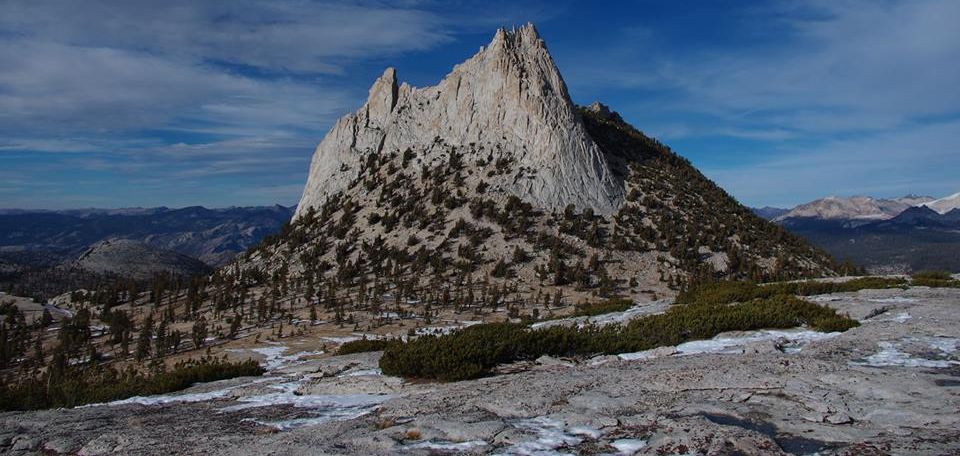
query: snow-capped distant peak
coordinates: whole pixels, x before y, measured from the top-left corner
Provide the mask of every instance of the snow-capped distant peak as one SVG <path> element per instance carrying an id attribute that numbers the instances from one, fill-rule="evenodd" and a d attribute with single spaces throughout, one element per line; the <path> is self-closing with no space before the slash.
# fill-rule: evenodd
<path id="1" fill-rule="evenodd" d="M 941 214 L 945 214 L 954 209 L 960 208 L 960 192 L 929 202 L 919 204 L 920 205 L 925 206 Z"/>

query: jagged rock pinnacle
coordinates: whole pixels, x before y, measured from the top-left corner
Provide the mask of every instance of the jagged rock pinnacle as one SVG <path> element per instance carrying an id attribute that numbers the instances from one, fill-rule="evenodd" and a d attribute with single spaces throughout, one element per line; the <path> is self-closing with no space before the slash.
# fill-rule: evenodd
<path id="1" fill-rule="evenodd" d="M 519 197 L 541 208 L 560 209 L 571 203 L 606 215 L 614 212 L 623 201 L 623 186 L 611 171 L 607 159 L 587 133 L 568 94 L 566 86 L 545 44 L 532 23 L 512 30 L 499 29 L 489 44 L 469 59 L 458 65 L 436 86 L 416 89 L 405 83 L 398 86 L 396 71 L 390 67 L 372 85 L 367 102 L 356 112 L 340 118 L 315 151 L 307 183 L 295 217 L 312 207 L 320 206 L 327 197 L 345 189 L 358 172 L 360 162 L 365 155 L 412 149 L 426 160 L 445 157 L 452 148 L 478 157 L 465 157 L 468 164 L 494 153 L 509 159 L 513 168 L 533 170 L 522 179 L 502 179 L 493 188 Z"/>

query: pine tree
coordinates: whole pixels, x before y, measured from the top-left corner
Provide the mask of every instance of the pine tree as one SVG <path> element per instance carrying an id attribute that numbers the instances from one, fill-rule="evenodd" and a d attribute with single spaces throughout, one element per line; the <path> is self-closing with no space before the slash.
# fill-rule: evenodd
<path id="1" fill-rule="evenodd" d="M 135 359 L 139 362 L 150 356 L 152 338 L 154 329 L 153 315 L 151 312 L 144 321 L 138 337 L 138 341 L 135 353 Z"/>
<path id="2" fill-rule="evenodd" d="M 192 340 L 195 348 L 201 348 L 204 344 L 208 331 L 206 319 L 201 314 L 194 323 L 192 327 Z"/>
<path id="3" fill-rule="evenodd" d="M 168 323 L 166 319 L 161 319 L 156 331 L 156 335 L 154 340 L 155 344 L 155 354 L 159 357 L 165 355 L 166 349 L 168 343 L 167 339 L 168 335 Z"/>
<path id="4" fill-rule="evenodd" d="M 34 347 L 34 360 L 37 367 L 44 367 L 45 355 L 43 348 L 42 337 L 42 333 L 35 338 Z"/>
<path id="5" fill-rule="evenodd" d="M 229 318 L 230 326 L 229 330 L 228 337 L 232 339 L 235 339 L 240 329 L 241 325 L 241 321 L 239 315 L 235 315 L 231 318 Z"/>

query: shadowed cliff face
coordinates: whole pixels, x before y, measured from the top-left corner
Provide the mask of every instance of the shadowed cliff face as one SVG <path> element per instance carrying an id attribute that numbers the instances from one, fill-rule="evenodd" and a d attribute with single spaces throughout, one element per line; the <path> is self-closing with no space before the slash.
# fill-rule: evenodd
<path id="1" fill-rule="evenodd" d="M 560 210 L 569 204 L 591 209 L 600 214 L 612 214 L 623 202 L 623 183 L 612 172 L 607 159 L 587 133 L 570 99 L 564 82 L 544 43 L 531 24 L 514 30 L 498 30 L 490 44 L 466 61 L 458 65 L 436 86 L 420 88 L 398 83 L 395 71 L 390 67 L 371 87 L 368 100 L 359 110 L 340 119 L 320 144 L 315 152 L 308 181 L 296 215 L 300 216 L 310 207 L 319 207 L 327 197 L 345 189 L 356 176 L 365 155 L 413 150 L 428 161 L 447 159 L 451 146 L 463 154 L 468 164 L 480 160 L 510 160 L 513 167 L 533 170 L 525 179 L 492 183 L 505 194 L 516 195 L 537 207 Z"/>

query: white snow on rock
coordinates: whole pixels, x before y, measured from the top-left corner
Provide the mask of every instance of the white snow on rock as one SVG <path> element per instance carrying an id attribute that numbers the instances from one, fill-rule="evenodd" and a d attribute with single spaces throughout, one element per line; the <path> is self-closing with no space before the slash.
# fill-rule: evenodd
<path id="1" fill-rule="evenodd" d="M 114 406 L 131 404 L 148 405 L 161 405 L 175 403 L 182 403 L 205 402 L 230 397 L 231 392 L 241 387 L 271 381 L 271 378 L 257 378 L 245 383 L 221 389 L 194 393 L 181 393 L 165 394 L 149 396 L 134 396 L 129 398 L 103 403 L 97 403 L 84 405 L 79 407 Z"/>
<path id="2" fill-rule="evenodd" d="M 354 419 L 369 413 L 370 410 L 363 410 L 340 408 L 333 407 L 328 409 L 316 416 L 273 421 L 250 418 L 246 418 L 240 421 L 253 422 L 265 426 L 273 427 L 278 430 L 283 431 L 309 426 L 318 425 L 332 421 Z"/>
<path id="3" fill-rule="evenodd" d="M 893 317 L 889 320 L 899 323 L 904 323 L 909 320 L 913 318 L 912 317 L 909 313 L 906 312 L 902 312 Z"/>
<path id="4" fill-rule="evenodd" d="M 769 330 L 747 331 L 734 336 L 720 335 L 712 339 L 687 342 L 676 346 L 674 352 L 678 356 L 709 353 L 720 354 L 742 354 L 744 346 L 758 342 L 782 340 L 783 351 L 787 353 L 794 353 L 800 351 L 803 346 L 809 343 L 832 338 L 838 336 L 839 332 L 825 333 L 797 328 L 792 330 Z M 663 347 L 638 352 L 619 354 L 620 358 L 626 360 L 640 360 L 649 359 L 661 356 L 664 352 Z"/>
<path id="5" fill-rule="evenodd" d="M 647 443 L 645 440 L 637 439 L 617 439 L 610 443 L 610 446 L 614 447 L 618 452 L 619 454 L 626 455 L 631 455 L 635 454 L 645 447 Z"/>
<path id="6" fill-rule="evenodd" d="M 386 337 L 378 334 L 366 333 L 353 333 L 348 336 L 325 336 L 320 339 L 331 342 L 338 344 L 341 344 L 365 339 L 370 340 L 376 340 L 385 338 Z"/>
<path id="7" fill-rule="evenodd" d="M 931 348 L 936 349 L 944 353 L 949 354 L 955 353 L 960 345 L 960 339 L 940 336 L 924 338 L 924 341 L 928 343 Z"/>
<path id="8" fill-rule="evenodd" d="M 960 365 L 960 361 L 939 359 L 926 359 L 915 356 L 900 350 L 898 344 L 894 342 L 884 341 L 878 343 L 881 351 L 867 357 L 862 362 L 853 362 L 857 364 L 875 367 L 908 367 L 931 368 L 946 368 L 957 365 Z M 948 354 L 953 352 L 947 350 L 955 350 L 957 345 L 957 340 L 950 341 L 931 341 L 930 346 L 943 352 Z"/>
<path id="9" fill-rule="evenodd" d="M 574 323 L 579 327 L 584 327 L 590 325 L 604 326 L 611 324 L 620 324 L 641 317 L 661 313 L 674 301 L 668 299 L 644 303 L 639 303 L 621 312 L 615 312 L 587 317 L 572 317 L 541 321 L 530 325 L 532 329 L 544 328 L 559 325 Z"/>
<path id="10" fill-rule="evenodd" d="M 296 374 L 280 376 L 268 375 L 224 388 L 195 393 L 158 395 L 145 397 L 138 396 L 102 404 L 92 404 L 87 406 L 138 404 L 143 405 L 159 405 L 177 403 L 204 402 L 218 400 L 232 400 L 234 404 L 225 403 L 220 412 L 235 412 L 273 406 L 291 406 L 302 410 L 300 417 L 277 421 L 261 418 L 258 413 L 252 413 L 242 420 L 274 428 L 281 431 L 339 420 L 354 419 L 370 413 L 395 395 L 357 393 L 349 394 L 302 394 L 301 389 L 308 380 L 305 376 Z M 245 349 L 235 349 L 231 351 L 257 353 L 265 358 L 262 364 L 269 372 L 302 363 L 302 358 L 319 352 L 301 352 L 285 356 L 286 346 L 276 344 L 268 346 Z M 376 368 L 357 368 L 339 376 L 343 377 L 381 376 L 382 372 Z"/>
<path id="11" fill-rule="evenodd" d="M 488 443 L 482 440 L 473 440 L 475 441 L 455 442 L 444 442 L 426 441 L 404 446 L 402 449 L 407 451 L 418 450 L 429 450 L 435 452 L 440 452 L 444 454 L 448 452 L 469 452 L 474 451 L 489 445 Z"/>
<path id="12" fill-rule="evenodd" d="M 226 397 L 234 387 L 224 389 L 198 393 L 145 396 L 136 396 L 121 400 L 97 404 L 90 404 L 83 407 L 103 406 L 101 405 L 113 406 L 130 404 L 151 405 L 160 405 L 176 403 L 204 402 Z"/>
<path id="13" fill-rule="evenodd" d="M 866 300 L 870 302 L 881 303 L 915 303 L 917 299 L 905 297 L 883 297 L 879 298 L 871 298 Z"/>
<path id="14" fill-rule="evenodd" d="M 556 450 L 580 444 L 584 440 L 580 436 L 591 437 L 602 434 L 598 431 L 582 427 L 568 429 L 562 421 L 546 417 L 537 417 L 518 421 L 512 424 L 516 428 L 534 437 L 530 440 L 522 441 L 498 451 L 496 454 L 507 455 L 544 455 L 567 454 L 566 452 L 557 452 Z"/>
<path id="15" fill-rule="evenodd" d="M 297 364 L 305 357 L 319 355 L 325 353 L 322 351 L 304 351 L 284 356 L 283 353 L 289 349 L 286 345 L 272 345 L 271 346 L 259 347 L 247 349 L 226 349 L 230 352 L 243 352 L 248 351 L 256 353 L 264 357 L 264 360 L 260 364 L 268 371 L 272 371 Z"/>
<path id="16" fill-rule="evenodd" d="M 301 385 L 301 381 L 295 381 L 268 385 L 274 392 L 239 398 L 237 399 L 240 404 L 226 407 L 220 410 L 227 412 L 252 408 L 281 405 L 291 405 L 295 407 L 319 410 L 329 410 L 335 414 L 341 411 L 349 412 L 354 409 L 365 409 L 383 402 L 393 397 L 388 395 L 360 394 L 332 395 L 304 395 L 296 393 Z"/>
<path id="17" fill-rule="evenodd" d="M 287 405 L 306 410 L 311 416 L 298 418 L 289 420 L 269 421 L 252 418 L 244 419 L 281 430 L 285 430 L 337 420 L 344 420 L 357 418 L 373 411 L 381 404 L 394 396 L 388 395 L 366 394 L 319 395 L 299 394 L 298 391 L 302 384 L 302 379 L 296 381 L 280 383 L 269 386 L 274 392 L 251 396 L 237 398 L 238 404 L 222 408 L 220 412 L 233 412 L 263 407 Z"/>
<path id="18" fill-rule="evenodd" d="M 415 331 L 416 336 L 431 335 L 443 335 L 448 334 L 457 330 L 483 323 L 480 321 L 463 321 L 454 325 L 444 326 L 433 326 L 417 328 Z"/>
<path id="19" fill-rule="evenodd" d="M 383 375 L 381 369 L 377 368 L 371 369 L 362 369 L 351 371 L 338 375 L 337 377 L 346 377 L 369 376 L 379 376 Z"/>

